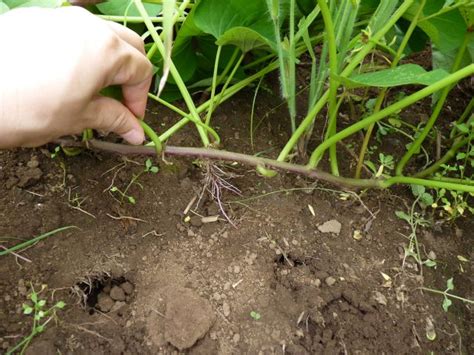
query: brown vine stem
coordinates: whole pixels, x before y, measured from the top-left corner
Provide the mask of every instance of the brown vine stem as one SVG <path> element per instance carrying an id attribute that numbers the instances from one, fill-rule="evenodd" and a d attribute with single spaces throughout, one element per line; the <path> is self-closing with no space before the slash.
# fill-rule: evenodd
<path id="1" fill-rule="evenodd" d="M 357 188 L 383 188 L 383 180 L 371 179 L 356 179 L 337 176 L 315 169 L 310 169 L 305 166 L 239 153 L 222 150 L 203 148 L 187 147 L 165 146 L 162 153 L 166 156 L 193 157 L 208 160 L 215 160 L 235 162 L 250 166 L 277 170 L 305 176 L 314 179 L 331 183 L 339 186 Z M 74 147 L 78 147 L 109 152 L 124 155 L 139 155 L 156 156 L 156 151 L 154 147 L 136 146 L 122 144 L 112 143 L 94 139 L 84 142 L 61 138 L 53 142 L 65 148 Z"/>

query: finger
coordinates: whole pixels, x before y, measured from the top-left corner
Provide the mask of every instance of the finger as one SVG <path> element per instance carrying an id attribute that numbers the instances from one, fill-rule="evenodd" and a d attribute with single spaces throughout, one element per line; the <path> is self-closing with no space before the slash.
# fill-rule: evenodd
<path id="1" fill-rule="evenodd" d="M 144 139 L 144 133 L 138 121 L 132 112 L 120 102 L 111 98 L 99 96 L 92 100 L 88 107 L 86 114 L 89 127 L 95 129 L 107 132 L 113 132 L 121 136 L 130 143 L 137 145 L 142 143 Z"/>
<path id="2" fill-rule="evenodd" d="M 126 27 L 114 22 L 110 21 L 105 21 L 109 27 L 116 35 L 129 44 L 135 48 L 143 54 L 145 54 L 144 42 L 140 36 L 135 32 L 131 30 Z"/>
<path id="3" fill-rule="evenodd" d="M 152 66 L 149 60 L 137 50 L 129 45 L 124 43 L 125 48 L 121 51 L 112 70 L 113 76 L 109 85 L 118 85 L 122 86 L 123 102 L 136 116 L 143 117 L 145 111 L 148 91 L 152 80 Z"/>

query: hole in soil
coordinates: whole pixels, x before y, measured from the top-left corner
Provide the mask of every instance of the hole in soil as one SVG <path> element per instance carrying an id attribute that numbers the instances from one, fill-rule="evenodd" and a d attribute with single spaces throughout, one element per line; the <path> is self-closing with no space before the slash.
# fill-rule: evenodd
<path id="1" fill-rule="evenodd" d="M 291 261 L 295 267 L 304 265 L 304 261 L 300 260 L 300 259 L 289 254 L 288 256 L 287 254 L 287 259 Z M 277 256 L 275 261 L 277 264 L 288 265 L 288 262 L 283 255 L 278 255 L 280 256 Z"/>
<path id="2" fill-rule="evenodd" d="M 99 296 L 102 292 L 108 294 L 113 287 L 123 285 L 129 281 L 124 277 L 112 277 L 106 276 L 104 277 L 98 277 L 90 279 L 80 282 L 76 285 L 78 289 L 80 289 L 83 295 L 86 308 L 91 315 L 95 313 L 95 311 L 98 307 Z"/>

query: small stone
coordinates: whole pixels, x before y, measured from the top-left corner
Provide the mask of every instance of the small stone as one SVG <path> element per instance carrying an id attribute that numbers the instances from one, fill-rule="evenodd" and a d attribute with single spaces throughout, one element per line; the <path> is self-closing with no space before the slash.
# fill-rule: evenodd
<path id="1" fill-rule="evenodd" d="M 125 301 L 125 293 L 123 289 L 117 286 L 112 287 L 112 288 L 110 292 L 110 296 L 113 300 L 118 301 Z"/>
<path id="2" fill-rule="evenodd" d="M 223 305 L 223 313 L 225 317 L 228 317 L 230 314 L 230 307 L 228 303 L 226 302 L 224 302 Z"/>
<path id="3" fill-rule="evenodd" d="M 378 303 L 385 306 L 387 305 L 387 298 L 380 292 L 379 291 L 375 291 L 374 294 L 374 300 Z"/>
<path id="4" fill-rule="evenodd" d="M 188 229 L 187 232 L 187 236 L 190 237 L 194 237 L 195 235 L 195 233 L 190 229 Z"/>
<path id="5" fill-rule="evenodd" d="M 320 287 L 321 285 L 321 280 L 319 279 L 315 279 L 314 281 L 313 279 L 313 283 L 316 287 Z"/>
<path id="6" fill-rule="evenodd" d="M 233 339 L 232 340 L 234 344 L 237 344 L 240 340 L 240 334 L 237 333 L 233 335 Z"/>
<path id="7" fill-rule="evenodd" d="M 226 291 L 230 290 L 231 286 L 231 282 L 226 282 L 224 285 L 223 289 Z"/>
<path id="8" fill-rule="evenodd" d="M 9 302 L 11 300 L 11 296 L 7 294 L 7 295 L 4 296 L 4 300 L 7 302 Z"/>
<path id="9" fill-rule="evenodd" d="M 107 294 L 101 293 L 98 296 L 97 308 L 103 312 L 108 312 L 111 310 L 115 303 L 113 299 L 109 296 Z"/>
<path id="10" fill-rule="evenodd" d="M 190 224 L 195 227 L 201 227 L 203 225 L 201 217 L 197 216 L 192 216 L 190 220 Z"/>
<path id="11" fill-rule="evenodd" d="M 213 296 L 214 300 L 219 301 L 221 299 L 221 295 L 220 294 L 216 292 L 216 293 L 213 294 Z"/>
<path id="12" fill-rule="evenodd" d="M 39 163 L 36 156 L 34 156 L 34 158 L 33 156 L 29 162 L 28 160 L 27 167 L 33 169 L 38 167 L 39 165 Z"/>
<path id="13" fill-rule="evenodd" d="M 216 332 L 211 332 L 210 334 L 210 338 L 213 340 L 217 340 L 218 337 Z"/>
<path id="14" fill-rule="evenodd" d="M 330 276 L 325 279 L 325 283 L 329 286 L 333 286 L 336 282 L 336 279 L 334 277 Z"/>
<path id="15" fill-rule="evenodd" d="M 319 226 L 318 225 L 318 230 L 323 233 L 332 233 L 336 235 L 339 235 L 341 231 L 342 226 L 340 222 L 334 219 L 326 222 Z"/>
<path id="16" fill-rule="evenodd" d="M 234 273 L 236 274 L 240 273 L 240 267 L 238 266 L 234 266 Z"/>
<path id="17" fill-rule="evenodd" d="M 127 281 L 123 283 L 120 286 L 125 293 L 125 294 L 129 295 L 133 293 L 134 289 L 134 288 L 133 284 Z"/>

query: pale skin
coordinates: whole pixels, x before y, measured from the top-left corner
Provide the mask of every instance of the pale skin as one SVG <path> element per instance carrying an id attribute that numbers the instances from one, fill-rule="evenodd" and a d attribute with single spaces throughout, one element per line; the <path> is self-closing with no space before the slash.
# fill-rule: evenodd
<path id="1" fill-rule="evenodd" d="M 132 144 L 141 144 L 145 137 L 137 118 L 144 116 L 152 74 L 152 66 L 145 54 L 143 41 L 136 33 L 120 25 L 100 19 L 83 9 L 74 6 L 56 9 L 29 8 L 12 10 L 0 16 L 0 149 L 19 147 L 32 147 L 39 146 L 65 135 L 79 134 L 87 128 L 116 133 Z M 123 102 L 98 95 L 102 89 L 112 85 L 122 86 Z"/>

